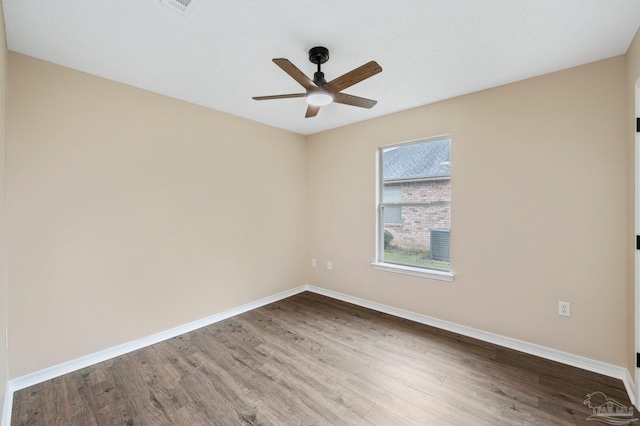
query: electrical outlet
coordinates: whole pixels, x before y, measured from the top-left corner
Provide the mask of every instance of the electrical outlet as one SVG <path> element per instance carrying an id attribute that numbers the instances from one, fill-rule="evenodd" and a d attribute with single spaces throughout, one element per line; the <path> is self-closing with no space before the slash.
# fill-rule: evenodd
<path id="1" fill-rule="evenodd" d="M 332 270 L 332 261 L 327 261 L 327 268 L 328 270 Z"/>
<path id="2" fill-rule="evenodd" d="M 570 304 L 569 302 L 564 302 L 560 301 L 559 303 L 558 301 L 558 314 L 561 316 L 571 317 Z"/>
<path id="3" fill-rule="evenodd" d="M 311 261 L 311 265 L 312 267 L 316 267 L 317 265 L 316 259 L 312 259 Z"/>

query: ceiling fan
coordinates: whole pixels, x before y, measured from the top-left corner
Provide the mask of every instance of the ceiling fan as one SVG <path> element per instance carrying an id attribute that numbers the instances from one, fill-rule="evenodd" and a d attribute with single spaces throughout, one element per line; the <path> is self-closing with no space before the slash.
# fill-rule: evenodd
<path id="1" fill-rule="evenodd" d="M 332 102 L 364 108 L 373 108 L 377 101 L 346 94 L 341 91 L 366 79 L 382 71 L 382 69 L 375 61 L 371 61 L 329 82 L 325 81 L 324 74 L 321 70 L 321 65 L 329 60 L 329 50 L 324 47 L 315 47 L 309 50 L 309 60 L 313 63 L 318 65 L 312 81 L 306 75 L 288 60 L 284 58 L 276 58 L 272 61 L 306 89 L 306 93 L 302 93 L 253 97 L 254 100 L 267 100 L 305 97 L 308 104 L 305 118 L 315 117 L 322 106 L 327 105 Z"/>

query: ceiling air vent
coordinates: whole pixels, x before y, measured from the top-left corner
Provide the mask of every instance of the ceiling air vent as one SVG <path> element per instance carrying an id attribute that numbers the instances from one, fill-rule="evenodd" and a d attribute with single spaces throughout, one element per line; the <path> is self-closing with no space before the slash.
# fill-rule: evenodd
<path id="1" fill-rule="evenodd" d="M 183 15 L 188 15 L 193 8 L 197 0 L 160 0 L 160 3 L 177 12 Z"/>

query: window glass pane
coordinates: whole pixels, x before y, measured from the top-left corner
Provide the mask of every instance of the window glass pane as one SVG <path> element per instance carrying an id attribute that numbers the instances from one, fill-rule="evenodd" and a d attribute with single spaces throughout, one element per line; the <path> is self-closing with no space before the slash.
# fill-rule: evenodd
<path id="1" fill-rule="evenodd" d="M 380 219 L 384 232 L 381 236 L 385 240 L 380 242 L 384 249 L 380 260 L 384 262 L 450 271 L 450 203 L 451 199 L 450 182 L 451 161 L 450 156 L 450 139 L 444 138 L 382 149 L 381 215 Z"/>
<path id="2" fill-rule="evenodd" d="M 450 229 L 449 218 L 450 202 L 446 202 L 423 206 L 401 206 L 403 221 L 401 226 L 389 226 L 385 223 L 384 232 L 384 257 L 382 261 L 386 262 L 448 271 L 450 267 Z"/>

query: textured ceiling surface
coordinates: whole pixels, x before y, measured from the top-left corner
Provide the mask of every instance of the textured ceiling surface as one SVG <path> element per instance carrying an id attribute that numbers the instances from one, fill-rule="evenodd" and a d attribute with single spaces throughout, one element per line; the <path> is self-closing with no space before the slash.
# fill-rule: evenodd
<path id="1" fill-rule="evenodd" d="M 303 134 L 310 134 L 554 71 L 624 54 L 640 24 L 640 1 L 636 0 L 340 0 L 311 1 L 305 0 L 195 0 L 187 17 L 154 0 L 4 0 L 8 48 L 17 52 L 102 77 Z M 284 56 L 311 78 L 316 67 L 308 61 L 308 49 L 320 45 L 330 49 L 330 60 L 322 67 L 328 81 L 374 59 L 384 71 L 344 91 L 350 94 L 378 100 L 378 104 L 370 110 L 335 104 L 323 107 L 317 117 L 304 119 L 306 104 L 304 98 L 264 101 L 252 101 L 251 96 L 304 92 L 299 85 L 270 60 Z"/>

